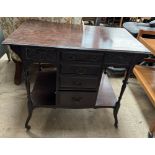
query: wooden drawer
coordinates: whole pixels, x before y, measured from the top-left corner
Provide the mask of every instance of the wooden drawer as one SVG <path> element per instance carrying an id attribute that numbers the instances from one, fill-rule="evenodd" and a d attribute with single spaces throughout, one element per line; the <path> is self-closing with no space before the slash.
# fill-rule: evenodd
<path id="1" fill-rule="evenodd" d="M 133 55 L 129 54 L 123 54 L 123 52 L 121 53 L 110 53 L 105 55 L 104 60 L 104 64 L 107 65 L 122 66 L 128 66 L 131 62 L 133 58 Z"/>
<path id="2" fill-rule="evenodd" d="M 77 90 L 82 89 L 96 89 L 98 88 L 98 84 L 99 82 L 97 77 L 86 77 L 88 78 L 80 77 L 75 77 L 65 76 L 61 76 L 60 79 L 60 88 L 65 89 L 79 89 Z"/>
<path id="3" fill-rule="evenodd" d="M 68 74 L 83 75 L 90 75 L 94 76 L 99 75 L 101 71 L 101 67 L 96 65 L 75 65 L 69 64 L 65 64 L 61 66 L 61 73 L 64 74 Z"/>
<path id="4" fill-rule="evenodd" d="M 70 91 L 59 91 L 59 103 L 56 104 L 61 107 L 74 108 L 89 108 L 94 107 L 94 106 L 96 103 L 96 97 L 97 93 L 95 92 L 84 92 L 72 91 L 74 92 Z"/>
<path id="5" fill-rule="evenodd" d="M 61 53 L 61 57 L 62 61 L 71 62 L 75 62 L 79 61 L 77 62 L 81 62 L 90 63 L 88 62 L 93 63 L 101 63 L 103 59 L 103 56 L 101 54 L 89 52 L 86 51 L 82 52 L 72 51 L 74 52 L 65 52 Z"/>
<path id="6" fill-rule="evenodd" d="M 34 62 L 43 62 L 41 63 L 46 62 L 50 62 L 48 63 L 52 62 L 56 62 L 56 56 L 57 58 L 56 50 L 51 48 L 34 47 L 33 47 L 27 47 L 26 49 L 25 47 L 26 59 L 31 60 Z"/>

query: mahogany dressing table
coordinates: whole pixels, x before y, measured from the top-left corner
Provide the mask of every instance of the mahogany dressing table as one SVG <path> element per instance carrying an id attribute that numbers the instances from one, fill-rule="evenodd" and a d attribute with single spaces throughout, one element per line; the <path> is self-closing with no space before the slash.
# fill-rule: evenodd
<path id="1" fill-rule="evenodd" d="M 24 23 L 5 40 L 3 44 L 9 45 L 12 50 L 18 54 L 22 61 L 24 69 L 24 74 L 28 100 L 27 104 L 28 108 L 28 117 L 25 124 L 26 129 L 30 129 L 29 121 L 32 115 L 33 109 L 39 107 L 62 108 L 72 108 L 77 109 L 84 108 L 112 108 L 115 121 L 115 127 L 118 128 L 118 121 L 117 116 L 123 94 L 126 87 L 129 76 L 134 66 L 143 60 L 149 53 L 149 51 L 123 28 L 112 28 L 96 26 L 84 26 L 60 24 L 38 21 L 30 21 Z M 126 72 L 118 99 L 116 97 L 106 74 L 106 68 L 110 66 L 126 68 Z M 34 63 L 47 63 L 55 65 L 56 69 L 55 71 L 39 71 L 37 78 L 32 91 L 30 89 L 30 77 L 29 72 L 30 66 Z"/>

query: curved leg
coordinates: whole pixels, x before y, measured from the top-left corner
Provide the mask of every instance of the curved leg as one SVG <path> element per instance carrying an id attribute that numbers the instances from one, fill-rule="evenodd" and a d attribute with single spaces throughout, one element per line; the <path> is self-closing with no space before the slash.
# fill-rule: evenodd
<path id="1" fill-rule="evenodd" d="M 32 115 L 32 111 L 30 112 L 29 113 L 27 119 L 25 123 L 25 128 L 28 130 L 32 127 L 28 124 L 30 120 Z"/>
<path id="2" fill-rule="evenodd" d="M 28 100 L 27 105 L 28 111 L 28 115 L 27 119 L 25 123 L 25 128 L 28 130 L 32 127 L 29 125 L 28 124 L 31 118 L 33 109 L 33 104 L 31 99 L 30 90 L 30 85 L 29 76 L 29 72 L 27 68 L 25 66 L 24 71 L 25 83 L 27 92 L 27 96 Z"/>
<path id="3" fill-rule="evenodd" d="M 117 101 L 116 106 L 113 111 L 114 119 L 115 119 L 115 123 L 114 124 L 115 128 L 118 128 L 118 120 L 117 115 L 120 107 L 120 103 L 118 102 Z"/>
<path id="4" fill-rule="evenodd" d="M 32 127 L 28 124 L 32 116 L 32 113 L 33 109 L 31 100 L 29 100 L 27 104 L 28 108 L 28 115 L 27 119 L 25 123 L 25 128 L 28 130 Z"/>

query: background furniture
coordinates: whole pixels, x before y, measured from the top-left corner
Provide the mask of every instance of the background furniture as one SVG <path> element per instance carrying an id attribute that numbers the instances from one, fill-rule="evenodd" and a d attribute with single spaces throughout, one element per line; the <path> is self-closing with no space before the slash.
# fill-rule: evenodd
<path id="1" fill-rule="evenodd" d="M 150 25 L 150 21 L 153 20 L 155 20 L 155 17 L 152 17 L 149 22 L 145 23 L 139 22 L 127 22 L 123 23 L 123 27 L 128 31 L 135 37 L 137 37 L 138 34 L 140 30 L 153 30 L 151 31 L 155 30 L 155 27 L 151 27 Z M 149 35 L 145 35 L 145 37 L 152 37 Z"/>
<path id="2" fill-rule="evenodd" d="M 145 91 L 153 105 L 155 106 L 155 70 L 154 66 L 141 66 L 139 65 L 134 68 L 134 73 L 136 77 Z M 138 35 L 137 39 L 142 43 L 150 50 L 153 55 L 155 55 L 155 39 L 145 38 L 142 36 L 146 34 L 149 35 L 154 35 L 155 37 L 155 31 L 151 31 L 141 30 L 140 31 Z M 155 124 L 154 126 L 150 128 L 150 130 L 148 134 L 149 137 L 153 137 L 153 132 L 155 132 Z M 144 60 L 147 62 L 155 63 L 155 59 L 153 58 L 148 58 Z"/>
<path id="3" fill-rule="evenodd" d="M 83 28 L 80 26 L 64 24 L 55 24 L 47 22 L 31 21 L 23 24 L 2 43 L 10 45 L 11 49 L 19 55 L 23 63 L 28 102 L 28 117 L 25 124 L 26 129 L 30 129 L 28 123 L 32 115 L 33 109 L 39 107 L 62 108 L 112 108 L 115 121 L 115 127 L 118 128 L 118 120 L 117 116 L 123 94 L 124 93 L 129 76 L 135 64 L 147 56 L 148 52 L 146 48 L 142 45 L 124 29 L 116 28 L 103 28 L 96 26 L 84 26 Z M 116 98 L 107 76 L 104 71 L 109 66 L 118 66 L 123 67 L 127 70 L 118 99 Z M 30 66 L 35 63 L 48 63 L 53 64 L 56 68 L 56 70 L 50 70 L 50 72 L 44 71 L 39 72 L 32 90 L 30 88 L 30 77 L 29 72 Z"/>
<path id="4" fill-rule="evenodd" d="M 8 58 L 10 62 L 10 55 L 9 51 L 7 47 L 1 44 L 4 39 L 4 36 L 2 30 L 0 28 L 0 58 L 6 53 L 8 57 Z"/>

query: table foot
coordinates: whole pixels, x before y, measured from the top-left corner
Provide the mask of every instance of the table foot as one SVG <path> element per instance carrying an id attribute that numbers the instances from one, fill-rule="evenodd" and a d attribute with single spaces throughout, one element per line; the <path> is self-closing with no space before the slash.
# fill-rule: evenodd
<path id="1" fill-rule="evenodd" d="M 25 124 L 25 128 L 28 130 L 31 129 L 31 126 L 28 124 L 31 118 L 32 114 L 32 112 L 30 112 L 28 116 Z"/>
<path id="2" fill-rule="evenodd" d="M 118 117 L 117 117 L 120 106 L 120 104 L 121 103 L 117 102 L 115 107 L 113 111 L 114 119 L 115 119 L 115 123 L 114 124 L 115 128 L 118 128 Z"/>
<path id="3" fill-rule="evenodd" d="M 153 138 L 153 133 L 152 132 L 148 132 L 148 138 Z"/>

